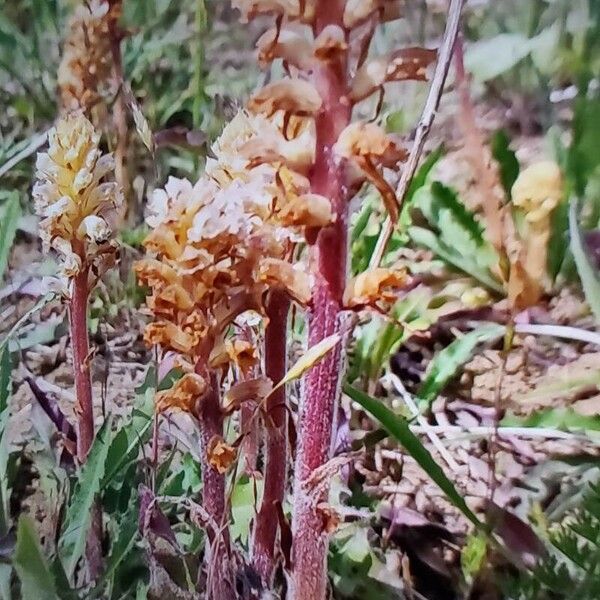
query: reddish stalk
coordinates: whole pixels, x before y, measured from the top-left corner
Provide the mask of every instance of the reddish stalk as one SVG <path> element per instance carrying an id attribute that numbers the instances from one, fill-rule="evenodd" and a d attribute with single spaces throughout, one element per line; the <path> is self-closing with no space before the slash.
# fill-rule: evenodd
<path id="1" fill-rule="evenodd" d="M 253 565 L 268 587 L 271 583 L 275 566 L 275 555 L 278 521 L 276 517 L 278 504 L 283 502 L 287 469 L 287 418 L 285 386 L 276 390 L 269 398 L 267 402 L 264 479 L 264 489 L 261 505 L 256 518 L 252 551 Z M 286 370 L 286 349 L 287 316 L 290 302 L 283 292 L 274 291 L 269 299 L 266 310 L 268 321 L 265 333 L 265 374 L 275 383 L 284 377 Z"/>
<path id="2" fill-rule="evenodd" d="M 213 436 L 223 436 L 223 415 L 221 411 L 219 397 L 219 383 L 217 377 L 213 375 L 210 379 L 211 386 L 209 391 L 201 400 L 199 408 L 199 416 L 201 432 L 201 449 L 203 482 L 202 495 L 202 506 L 210 519 L 210 524 L 207 531 L 208 541 L 205 560 L 208 572 L 207 597 L 213 600 L 231 600 L 234 596 L 229 557 L 229 538 L 225 520 L 225 476 L 217 471 L 208 461 L 207 450 Z"/>
<path id="3" fill-rule="evenodd" d="M 305 379 L 299 419 L 300 434 L 296 460 L 294 490 L 292 559 L 293 565 L 292 598 L 296 600 L 321 600 L 326 597 L 327 583 L 327 568 L 326 564 L 328 540 L 324 520 L 317 507 L 325 498 L 323 493 L 308 489 L 307 481 L 313 472 L 329 460 L 333 433 L 335 408 L 340 389 L 340 373 L 341 351 L 339 345 L 308 372 Z M 342 175 L 333 155 L 332 147 L 350 120 L 351 107 L 344 100 L 347 90 L 345 58 L 344 62 L 322 63 L 312 72 L 312 81 L 323 99 L 322 109 L 316 119 L 317 140 L 316 159 L 310 179 L 312 191 L 323 195 L 329 199 L 336 214 L 336 222 L 319 232 L 316 242 L 311 248 L 311 270 L 315 277 L 312 305 L 309 315 L 309 347 L 340 330 L 339 318 L 346 275 L 348 202 Z M 341 25 L 345 2 L 340 0 L 317 3 L 315 29 L 316 36 L 329 24 Z"/>
<path id="4" fill-rule="evenodd" d="M 88 270 L 86 266 L 73 280 L 72 293 L 69 309 L 71 342 L 73 353 L 73 367 L 76 395 L 75 412 L 77 416 L 77 458 L 80 465 L 84 464 L 95 437 L 91 379 L 89 361 L 89 344 L 87 322 L 87 312 L 89 292 L 88 283 Z M 102 566 L 102 511 L 97 501 L 92 508 L 92 518 L 86 544 L 86 556 L 91 580 L 96 581 L 101 574 Z"/>
<path id="5" fill-rule="evenodd" d="M 89 363 L 89 345 L 87 323 L 87 310 L 89 290 L 88 285 L 88 268 L 82 268 L 81 272 L 73 279 L 72 292 L 70 304 L 70 331 L 73 354 L 73 366 L 76 395 L 76 402 L 75 411 L 78 421 L 77 444 L 77 457 L 80 464 L 84 463 L 94 439 L 94 420 L 91 381 Z"/>

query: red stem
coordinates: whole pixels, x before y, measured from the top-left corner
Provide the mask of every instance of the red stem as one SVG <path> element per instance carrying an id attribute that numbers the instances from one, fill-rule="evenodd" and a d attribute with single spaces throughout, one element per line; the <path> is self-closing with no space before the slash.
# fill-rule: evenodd
<path id="1" fill-rule="evenodd" d="M 277 389 L 269 398 L 267 402 L 264 480 L 264 490 L 260 509 L 256 517 L 252 554 L 253 565 L 268 587 L 271 582 L 275 565 L 275 543 L 278 529 L 277 510 L 278 503 L 283 503 L 287 470 L 287 416 L 285 386 Z M 282 292 L 273 291 L 265 310 L 269 321 L 265 333 L 265 366 L 266 374 L 275 384 L 284 377 L 286 370 L 286 349 L 287 317 L 290 302 Z"/>
<path id="2" fill-rule="evenodd" d="M 339 345 L 310 371 L 305 379 L 299 419 L 300 436 L 295 469 L 292 560 L 293 564 L 292 600 L 323 600 L 326 596 L 328 539 L 323 518 L 316 506 L 327 499 L 323 494 L 307 490 L 306 481 L 314 471 L 328 461 L 333 436 L 335 408 L 340 389 L 341 350 Z M 317 140 L 316 161 L 310 178 L 312 191 L 328 197 L 336 214 L 336 222 L 319 232 L 316 243 L 311 249 L 311 270 L 315 277 L 313 288 L 312 308 L 309 314 L 309 347 L 338 331 L 340 327 L 338 316 L 341 309 L 346 272 L 348 203 L 340 169 L 332 153 L 332 147 L 350 120 L 351 109 L 346 99 L 347 86 L 345 62 L 323 64 L 313 72 L 312 79 L 323 100 L 323 107 L 316 120 Z M 341 25 L 345 1 L 330 0 L 317 5 L 316 35 L 328 24 Z"/>
<path id="3" fill-rule="evenodd" d="M 202 506 L 217 528 L 215 532 L 211 526 L 207 530 L 208 542 L 206 546 L 205 561 L 208 573 L 208 584 L 207 597 L 213 600 L 229 600 L 233 597 L 232 580 L 229 557 L 229 538 L 226 526 L 225 515 L 225 476 L 212 467 L 208 461 L 207 450 L 211 439 L 215 436 L 223 436 L 223 415 L 221 411 L 219 397 L 219 384 L 216 376 L 212 374 L 210 384 L 210 391 L 202 398 L 199 409 L 199 415 L 201 435 L 201 452 L 203 483 L 202 496 Z"/>
<path id="4" fill-rule="evenodd" d="M 76 396 L 75 412 L 77 416 L 77 457 L 79 464 L 84 464 L 95 437 L 92 392 L 89 359 L 89 345 L 87 323 L 87 310 L 89 293 L 88 282 L 88 269 L 83 267 L 81 271 L 73 280 L 72 293 L 69 312 L 71 341 L 73 353 L 73 367 Z M 86 556 L 88 563 L 89 574 L 92 581 L 96 581 L 101 574 L 102 566 L 102 514 L 100 506 L 96 501 L 92 508 L 92 519 L 86 545 Z"/>
<path id="5" fill-rule="evenodd" d="M 87 323 L 88 285 L 88 271 L 85 267 L 73 280 L 72 295 L 70 305 L 70 330 L 73 355 L 73 363 L 76 397 L 75 412 L 78 418 L 77 457 L 80 464 L 84 463 L 94 439 L 94 420 L 91 381 L 89 363 L 89 347 Z"/>

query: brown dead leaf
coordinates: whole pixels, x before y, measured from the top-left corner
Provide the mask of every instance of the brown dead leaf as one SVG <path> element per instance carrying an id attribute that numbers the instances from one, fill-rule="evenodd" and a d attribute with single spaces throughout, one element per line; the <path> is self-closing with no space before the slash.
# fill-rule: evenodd
<path id="1" fill-rule="evenodd" d="M 265 377 L 258 377 L 258 378 L 242 381 L 235 384 L 224 394 L 222 404 L 222 409 L 227 415 L 240 408 L 243 403 L 250 402 L 260 404 L 270 393 L 273 387 L 272 381 Z"/>

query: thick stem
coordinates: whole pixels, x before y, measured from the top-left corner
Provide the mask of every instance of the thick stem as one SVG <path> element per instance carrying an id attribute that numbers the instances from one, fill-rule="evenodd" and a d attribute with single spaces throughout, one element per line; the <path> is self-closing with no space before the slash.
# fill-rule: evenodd
<path id="1" fill-rule="evenodd" d="M 85 267 L 73 280 L 72 293 L 70 304 L 70 331 L 73 354 L 73 366 L 76 396 L 75 412 L 78 420 L 77 443 L 77 457 L 80 464 L 84 463 L 94 439 L 94 420 L 90 371 L 89 362 L 89 347 L 87 323 L 88 285 L 88 271 Z"/>
<path id="2" fill-rule="evenodd" d="M 70 319 L 70 331 L 73 356 L 73 367 L 76 396 L 75 412 L 77 416 L 77 457 L 79 464 L 84 464 L 95 437 L 92 392 L 89 359 L 89 345 L 87 323 L 87 309 L 89 292 L 88 285 L 88 268 L 82 268 L 81 272 L 73 279 L 72 292 L 69 315 Z M 91 580 L 96 581 L 101 574 L 102 566 L 102 513 L 100 505 L 96 501 L 92 507 L 92 520 L 86 543 L 86 556 Z"/>
<path id="3" fill-rule="evenodd" d="M 202 505 L 216 530 L 209 526 L 207 533 L 208 538 L 205 553 L 205 562 L 208 574 L 207 589 L 207 598 L 214 600 L 229 600 L 234 597 L 233 592 L 233 581 L 229 556 L 230 543 L 225 518 L 225 476 L 212 467 L 208 460 L 207 452 L 211 439 L 215 436 L 223 436 L 223 415 L 221 411 L 219 399 L 219 386 L 217 377 L 213 375 L 211 379 L 211 390 L 202 398 L 199 410 L 199 415 L 201 434 L 201 447 L 203 486 L 202 493 Z"/>
<path id="4" fill-rule="evenodd" d="M 275 565 L 276 540 L 278 527 L 277 512 L 277 503 L 283 503 L 287 470 L 287 416 L 285 386 L 277 389 L 269 398 L 267 402 L 264 480 L 264 488 L 261 506 L 256 518 L 252 551 L 253 565 L 268 587 L 271 582 Z M 265 373 L 275 384 L 284 377 L 286 370 L 286 348 L 287 316 L 290 302 L 283 293 L 274 291 L 269 299 L 266 310 L 268 321 L 265 333 Z"/>
<path id="5" fill-rule="evenodd" d="M 293 547 L 292 551 L 293 575 L 291 598 L 295 600 L 322 600 L 326 597 L 327 583 L 327 568 L 326 564 L 328 540 L 323 518 L 317 507 L 319 503 L 325 501 L 324 492 L 311 490 L 307 484 L 311 474 L 329 459 L 333 433 L 335 408 L 340 389 L 341 350 L 338 346 L 309 371 L 305 379 L 299 417 L 299 440 L 295 471 L 293 518 Z M 336 214 L 336 222 L 319 232 L 316 243 L 311 249 L 311 270 L 315 278 L 309 322 L 309 347 L 338 331 L 340 326 L 338 317 L 341 309 L 346 273 L 348 203 L 340 169 L 333 156 L 332 147 L 350 119 L 350 107 L 346 100 L 346 65 L 342 63 L 325 63 L 313 72 L 312 79 L 323 100 L 323 107 L 316 120 L 317 140 L 316 161 L 310 178 L 312 191 L 324 195 L 329 199 Z M 340 24 L 345 3 L 339 0 L 318 3 L 315 31 L 317 35 L 328 24 Z"/>

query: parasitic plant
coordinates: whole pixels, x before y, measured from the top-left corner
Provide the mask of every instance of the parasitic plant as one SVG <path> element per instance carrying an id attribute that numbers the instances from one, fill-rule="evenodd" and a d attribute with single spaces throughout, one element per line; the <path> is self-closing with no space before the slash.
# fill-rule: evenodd
<path id="1" fill-rule="evenodd" d="M 112 236 L 119 209 L 122 203 L 122 195 L 117 183 L 103 180 L 115 169 L 112 155 L 103 154 L 99 147 L 100 137 L 86 117 L 77 112 L 60 119 L 48 135 L 49 146 L 47 152 L 37 154 L 37 181 L 33 189 L 36 211 L 40 218 L 40 233 L 45 249 L 53 249 L 58 253 L 66 286 L 70 318 L 70 326 L 77 405 L 75 410 L 78 419 L 77 456 L 80 462 L 84 462 L 94 438 L 94 420 L 89 362 L 90 358 L 87 324 L 88 295 L 98 279 L 113 262 L 117 248 Z"/>
<path id="2" fill-rule="evenodd" d="M 64 44 L 62 59 L 58 71 L 58 83 L 61 107 L 66 112 L 81 110 L 89 115 L 94 107 L 98 105 L 109 93 L 113 66 L 113 57 L 111 49 L 111 32 L 119 15 L 120 7 L 118 3 L 111 4 L 106 0 L 93 0 L 78 5 L 68 23 L 68 31 Z"/>
<path id="3" fill-rule="evenodd" d="M 172 408 L 186 411 L 196 418 L 201 432 L 203 468 L 203 506 L 207 515 L 210 550 L 206 554 L 209 598 L 233 598 L 233 556 L 226 526 L 225 472 L 235 457 L 235 449 L 224 441 L 224 417 L 246 402 L 255 401 L 255 414 L 262 414 L 267 430 L 267 470 L 265 476 L 264 513 L 258 520 L 254 542 L 257 569 L 267 572 L 273 560 L 276 502 L 282 503 L 287 466 L 285 397 L 271 386 L 284 375 L 287 307 L 291 299 L 305 306 L 310 299 L 310 279 L 302 265 L 289 262 L 295 245 L 304 240 L 307 229 L 315 230 L 332 222 L 329 200 L 312 192 L 305 174 L 313 158 L 314 122 L 294 109 L 305 112 L 311 108 L 300 95 L 301 106 L 285 104 L 290 112 L 278 112 L 280 99 L 276 94 L 253 99 L 224 130 L 212 149 L 215 158 L 208 159 L 204 175 L 196 184 L 171 177 L 164 189 L 155 190 L 150 201 L 147 221 L 152 230 L 144 244 L 153 256 L 136 263 L 138 278 L 152 291 L 146 303 L 154 318 L 145 331 L 146 342 L 177 354 L 177 364 L 185 373 L 170 390 L 159 393 L 156 400 L 158 412 Z M 244 321 L 249 312 L 265 317 L 266 377 L 249 379 L 243 376 L 222 395 L 220 385 L 228 373 L 255 371 L 258 353 L 246 334 Z"/>
<path id="4" fill-rule="evenodd" d="M 352 288 L 345 293 L 349 201 L 365 181 L 372 183 L 380 193 L 392 221 L 399 217 L 395 191 L 384 175 L 384 168 L 394 169 L 408 155 L 401 144 L 374 122 L 352 121 L 353 105 L 375 94 L 382 94 L 384 84 L 391 81 L 425 80 L 427 67 L 436 57 L 435 51 L 418 48 L 399 50 L 384 56 L 368 58 L 369 45 L 377 24 L 400 17 L 398 2 L 382 0 L 236 0 L 244 21 L 266 13 L 275 17 L 275 26 L 258 41 L 259 61 L 264 65 L 280 58 L 289 76 L 270 84 L 254 95 L 249 104 L 267 115 L 281 113 L 286 123 L 293 117 L 311 118 L 316 135 L 311 151 L 314 160 L 304 171 L 309 180 L 311 193 L 328 199 L 333 213 L 332 222 L 319 230 L 307 229 L 310 272 L 314 279 L 308 312 L 309 346 L 314 346 L 326 338 L 341 333 L 345 298 L 352 307 L 361 303 L 352 299 Z M 328 541 L 327 494 L 320 473 L 330 458 L 337 403 L 340 392 L 343 351 L 339 345 L 305 375 L 298 419 L 299 436 L 294 476 L 291 598 L 306 600 L 325 598 L 327 583 L 326 557 Z M 375 297 L 374 287 L 397 283 L 399 279 L 379 271 L 358 284 L 368 283 L 368 297 Z"/>

